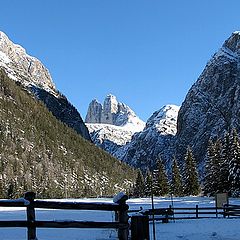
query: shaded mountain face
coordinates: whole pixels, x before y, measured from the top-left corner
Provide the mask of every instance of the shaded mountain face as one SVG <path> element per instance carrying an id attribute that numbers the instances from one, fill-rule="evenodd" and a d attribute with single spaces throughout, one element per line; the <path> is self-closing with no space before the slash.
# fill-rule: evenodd
<path id="1" fill-rule="evenodd" d="M 177 119 L 179 107 L 175 105 L 166 105 L 158 111 L 154 112 L 152 116 L 148 120 L 144 129 L 144 130 L 138 133 L 134 134 L 131 141 L 124 146 L 118 149 L 114 155 L 114 156 L 135 167 L 138 167 L 145 171 L 147 167 L 153 168 L 156 162 L 160 157 L 164 160 L 167 168 L 174 153 L 174 144 L 176 131 Z"/>
<path id="2" fill-rule="evenodd" d="M 39 88 L 35 86 L 30 86 L 31 91 L 35 94 L 35 96 L 45 104 L 50 112 L 59 120 L 63 122 L 68 126 L 74 129 L 75 131 L 86 139 L 90 141 L 91 141 L 91 138 L 89 132 L 80 115 L 76 108 L 70 103 L 64 95 L 59 94 L 58 97 L 41 88 Z"/>
<path id="3" fill-rule="evenodd" d="M 240 127 L 240 32 L 234 32 L 225 42 L 218 52 L 213 56 L 196 82 L 189 91 L 180 109 L 177 126 L 176 145 L 176 151 L 178 154 L 178 158 L 181 159 L 186 151 L 187 145 L 190 145 L 199 164 L 202 165 L 206 153 L 208 142 L 210 138 L 221 137 L 228 131 L 234 128 L 236 128 L 239 133 Z"/>
<path id="4" fill-rule="evenodd" d="M 105 98 L 103 105 L 96 100 L 93 100 L 89 105 L 89 106 L 86 118 L 86 124 L 90 133 L 92 139 L 95 144 L 108 152 L 113 155 L 118 149 L 120 147 L 124 145 L 131 140 L 133 134 L 140 131 L 144 128 L 145 124 L 126 104 L 118 102 L 116 97 L 110 94 Z"/>
<path id="5" fill-rule="evenodd" d="M 26 53 L 25 49 L 9 40 L 9 38 L 2 32 L 0 32 L 0 68 L 4 69 L 4 70 L 10 78 L 18 82 L 22 85 L 31 90 L 36 94 L 37 98 L 44 102 L 48 108 L 53 114 L 57 118 L 71 127 L 78 133 L 88 140 L 91 140 L 88 130 L 85 125 L 80 115 L 77 111 L 67 99 L 63 95 L 59 93 L 54 84 L 51 77 L 49 72 L 45 66 L 36 58 L 31 56 Z"/>

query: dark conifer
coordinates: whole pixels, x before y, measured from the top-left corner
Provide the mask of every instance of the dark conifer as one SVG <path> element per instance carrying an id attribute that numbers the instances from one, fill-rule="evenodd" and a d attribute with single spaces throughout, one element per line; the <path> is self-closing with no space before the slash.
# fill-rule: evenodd
<path id="1" fill-rule="evenodd" d="M 222 149 L 221 160 L 220 173 L 219 171 L 220 178 L 220 182 L 221 184 L 219 190 L 221 192 L 229 192 L 230 188 L 229 175 L 229 167 L 232 156 L 231 147 L 231 137 L 229 133 L 226 133 L 222 142 Z"/>
<path id="2" fill-rule="evenodd" d="M 221 154 L 222 148 L 221 141 L 218 139 L 214 144 L 210 139 L 209 143 L 205 168 L 204 190 L 204 193 L 208 195 L 214 195 L 219 192 L 221 191 L 221 180 L 220 173 L 221 161 L 222 159 Z"/>
<path id="3" fill-rule="evenodd" d="M 134 197 L 144 197 L 145 191 L 145 187 L 144 178 L 142 173 L 140 169 L 138 169 L 137 176 L 133 192 Z"/>
<path id="4" fill-rule="evenodd" d="M 177 161 L 175 157 L 174 157 L 172 165 L 172 169 L 171 182 L 171 193 L 175 196 L 182 196 L 183 194 L 183 185 L 182 178 L 179 167 L 177 163 Z"/>
<path id="5" fill-rule="evenodd" d="M 229 169 L 229 178 L 231 195 L 236 197 L 239 196 L 240 196 L 240 147 L 238 135 L 235 129 L 233 132 L 233 136 L 231 148 L 231 157 Z"/>
<path id="6" fill-rule="evenodd" d="M 198 178 L 198 174 L 194 157 L 192 151 L 190 147 L 188 147 L 187 150 L 185 157 L 185 162 L 184 181 L 184 191 L 186 195 L 198 195 L 200 192 L 200 186 Z"/>
<path id="7" fill-rule="evenodd" d="M 153 189 L 153 182 L 152 175 L 149 169 L 146 171 L 145 182 L 145 193 L 144 195 L 148 197 L 149 196 L 151 196 Z"/>
<path id="8" fill-rule="evenodd" d="M 157 161 L 156 168 L 153 172 L 153 194 L 156 196 L 164 196 L 168 194 L 169 192 L 169 187 L 168 178 L 166 172 L 165 167 L 161 159 L 160 159 Z"/>

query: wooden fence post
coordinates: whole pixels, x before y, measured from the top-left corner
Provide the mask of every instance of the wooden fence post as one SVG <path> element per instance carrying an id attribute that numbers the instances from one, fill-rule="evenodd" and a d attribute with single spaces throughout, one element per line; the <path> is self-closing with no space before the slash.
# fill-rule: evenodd
<path id="1" fill-rule="evenodd" d="M 135 215 L 131 217 L 131 240 L 148 240 L 150 239 L 149 230 L 149 219 L 148 215 L 142 215 L 138 214 L 140 215 Z"/>
<path id="2" fill-rule="evenodd" d="M 128 211 L 129 207 L 128 206 L 126 203 L 126 201 L 128 198 L 129 197 L 125 194 L 121 192 L 115 196 L 113 200 L 114 203 L 118 203 L 120 205 L 120 209 L 121 209 L 115 216 L 116 220 L 118 220 L 120 224 L 121 223 L 128 225 L 128 218 L 129 220 Z M 128 240 L 129 231 L 129 227 L 121 228 L 121 226 L 118 230 L 118 236 L 119 240 Z"/>
<path id="3" fill-rule="evenodd" d="M 198 212 L 199 208 L 198 210 L 198 205 L 196 205 L 196 218 L 200 217 L 199 216 L 199 210 Z"/>
<path id="4" fill-rule="evenodd" d="M 27 213 L 28 231 L 28 240 L 37 240 L 36 234 L 35 217 L 35 212 L 34 205 L 33 205 L 36 194 L 33 192 L 26 192 L 24 196 L 24 199 L 30 202 L 28 206 L 27 204 Z"/>

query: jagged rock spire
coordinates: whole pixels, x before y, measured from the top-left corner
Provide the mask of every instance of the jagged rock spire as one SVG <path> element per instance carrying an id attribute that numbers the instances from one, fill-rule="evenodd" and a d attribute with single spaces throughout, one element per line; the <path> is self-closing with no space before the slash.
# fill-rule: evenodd
<path id="1" fill-rule="evenodd" d="M 145 124 L 142 120 L 137 117 L 137 116 L 126 104 L 118 102 L 116 97 L 114 95 L 110 94 L 108 95 L 107 95 L 104 101 L 103 105 L 96 100 L 96 99 L 92 101 L 89 105 L 88 111 L 85 120 L 86 123 L 92 123 L 109 124 L 117 126 L 134 125 L 134 127 L 139 127 L 140 130 L 142 130 Z"/>

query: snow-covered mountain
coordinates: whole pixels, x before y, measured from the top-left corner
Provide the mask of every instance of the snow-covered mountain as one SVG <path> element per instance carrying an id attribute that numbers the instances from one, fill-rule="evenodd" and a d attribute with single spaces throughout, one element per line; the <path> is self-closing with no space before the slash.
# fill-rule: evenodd
<path id="1" fill-rule="evenodd" d="M 213 55 L 195 84 L 190 89 L 180 109 L 178 119 L 176 141 L 176 150 L 178 154 L 178 158 L 181 159 L 186 150 L 187 145 L 191 146 L 199 164 L 203 163 L 204 157 L 206 153 L 209 139 L 217 136 L 221 137 L 228 131 L 234 128 L 236 128 L 239 133 L 240 129 L 240 32 L 234 32 L 225 42 L 218 52 Z"/>
<path id="2" fill-rule="evenodd" d="M 92 139 L 95 144 L 107 151 L 113 155 L 116 150 L 130 141 L 134 133 L 141 131 L 144 128 L 145 124 L 130 108 L 130 107 L 123 103 L 117 101 L 116 97 L 110 94 L 105 98 L 103 105 L 96 100 L 96 99 L 91 102 L 89 106 L 85 121 L 89 131 Z"/>
<path id="3" fill-rule="evenodd" d="M 88 131 L 79 113 L 72 105 L 56 88 L 53 82 L 50 74 L 46 67 L 36 58 L 31 56 L 27 54 L 25 49 L 19 45 L 14 43 L 8 38 L 6 34 L 0 31 L 0 68 L 3 69 L 7 73 L 8 77 L 26 87 L 26 89 L 31 90 L 35 95 L 39 99 L 44 102 L 48 109 L 52 112 L 54 116 L 74 129 L 85 138 L 90 141 L 90 136 Z"/>
<path id="4" fill-rule="evenodd" d="M 134 134 L 132 140 L 124 146 L 118 149 L 114 154 L 114 156 L 124 161 L 133 166 L 138 167 L 145 169 L 148 167 L 154 166 L 156 160 L 160 157 L 164 159 L 167 165 L 173 154 L 174 138 L 176 133 L 177 127 L 177 119 L 179 107 L 175 105 L 166 105 L 158 111 L 154 112 L 152 116 L 148 119 L 144 130 L 138 133 Z"/>
<path id="5" fill-rule="evenodd" d="M 51 93 L 57 94 L 57 91 L 51 77 L 49 72 L 47 69 L 38 59 L 27 54 L 25 49 L 19 45 L 14 43 L 8 38 L 6 34 L 0 31 L 0 66 L 4 68 L 7 72 L 9 77 L 17 81 L 26 86 L 35 85 Z"/>
<path id="6" fill-rule="evenodd" d="M 85 121 L 87 123 L 93 123 L 108 124 L 116 126 L 126 127 L 135 132 L 140 131 L 144 128 L 145 124 L 130 108 L 130 107 L 123 103 L 119 102 L 115 96 L 111 94 L 109 94 L 105 99 L 103 105 L 100 103 L 95 99 L 89 104 L 89 106 Z"/>

